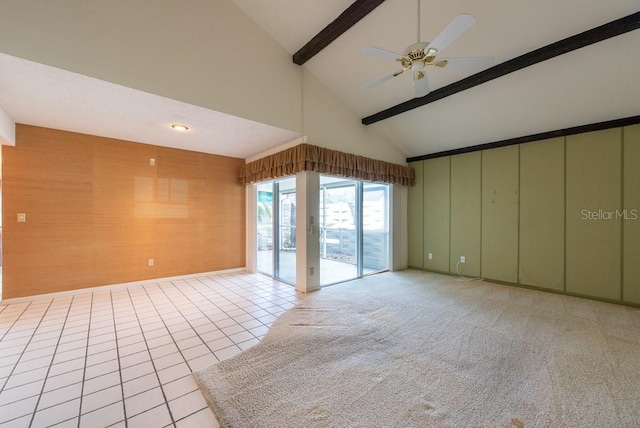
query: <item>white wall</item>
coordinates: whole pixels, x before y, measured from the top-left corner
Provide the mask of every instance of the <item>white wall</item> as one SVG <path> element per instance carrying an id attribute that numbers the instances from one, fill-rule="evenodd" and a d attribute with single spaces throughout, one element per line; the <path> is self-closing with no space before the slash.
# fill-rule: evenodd
<path id="1" fill-rule="evenodd" d="M 361 123 L 361 118 L 348 108 L 316 78 L 306 68 L 303 75 L 304 99 L 303 122 L 303 134 L 307 136 L 308 143 L 332 149 L 396 163 L 405 164 L 406 156 L 386 139 L 380 135 L 371 127 L 367 127 Z"/>
<path id="2" fill-rule="evenodd" d="M 267 156 L 272 155 L 299 145 L 302 144 L 307 143 L 306 137 L 302 135 L 302 137 L 267 150 L 245 159 L 245 163 L 249 163 Z"/>
<path id="3" fill-rule="evenodd" d="M 298 132 L 301 125 L 301 72 L 299 67 L 292 63 L 290 55 L 229 0 L 192 1 L 158 0 L 137 1 L 121 0 L 97 1 L 62 0 L 50 1 L 3 0 L 0 7 L 0 52 L 56 67 L 229 114 Z"/>
<path id="4" fill-rule="evenodd" d="M 193 0 L 176 1 L 172 0 L 134 1 L 123 0 L 95 1 L 59 0 L 49 1 L 3 0 L 0 16 L 0 52 L 237 116 L 301 133 L 308 136 L 308 143 L 403 164 L 405 156 L 371 128 L 361 124 L 360 117 L 348 108 L 308 71 L 292 63 L 290 55 L 230 0 L 197 1 Z"/>
<path id="5" fill-rule="evenodd" d="M 257 191 L 257 186 L 253 185 L 246 185 L 245 189 L 246 205 L 245 203 L 246 218 L 245 216 L 246 227 L 245 264 L 246 270 L 253 273 L 257 272 Z"/>
<path id="6" fill-rule="evenodd" d="M 0 144 L 4 145 L 8 145 L 15 146 L 15 122 L 8 116 L 4 110 L 0 106 Z"/>
<path id="7" fill-rule="evenodd" d="M 305 293 L 315 291 L 320 288 L 320 254 L 319 201 L 320 178 L 318 173 L 304 171 L 296 174 L 296 282 L 295 286 L 297 291 Z"/>

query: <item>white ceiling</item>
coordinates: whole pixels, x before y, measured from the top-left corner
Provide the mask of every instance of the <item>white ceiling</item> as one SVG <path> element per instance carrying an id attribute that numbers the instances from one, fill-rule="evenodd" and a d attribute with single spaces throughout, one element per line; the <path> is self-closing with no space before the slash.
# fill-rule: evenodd
<path id="1" fill-rule="evenodd" d="M 640 114 L 640 86 L 636 83 L 640 72 L 640 31 L 637 30 L 538 64 L 370 126 L 388 138 L 408 157 Z M 13 57 L 0 53 L 0 106 L 17 122 L 185 149 L 245 158 L 299 138 L 299 134 Z M 499 63 L 548 44 L 638 11 L 640 0 L 540 0 L 534 1 L 492 0 L 422 0 L 420 22 L 422 41 L 432 40 L 458 13 L 472 13 L 478 22 L 445 51 L 444 56 L 492 56 Z M 413 98 L 411 75 L 402 75 L 370 90 L 360 90 L 358 86 L 399 69 L 394 62 L 361 54 L 361 46 L 371 45 L 398 52 L 417 41 L 417 0 L 388 0 L 304 65 L 318 79 L 361 118 Z M 232 0 L 292 55 L 351 4 L 354 0 Z M 431 90 L 436 89 L 466 77 L 466 73 L 445 69 L 428 69 Z M 192 127 L 188 133 L 180 134 L 169 131 L 172 122 L 186 122 Z"/>
<path id="2" fill-rule="evenodd" d="M 299 138 L 300 134 L 133 89 L 0 53 L 0 105 L 15 122 L 144 143 L 241 158 L 245 158 Z M 189 132 L 176 132 L 169 127 L 174 123 L 184 123 L 190 127 Z"/>

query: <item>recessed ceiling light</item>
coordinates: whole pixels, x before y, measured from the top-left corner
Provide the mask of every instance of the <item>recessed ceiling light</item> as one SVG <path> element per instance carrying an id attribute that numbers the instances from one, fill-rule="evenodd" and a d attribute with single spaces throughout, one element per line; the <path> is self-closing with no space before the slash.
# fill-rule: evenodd
<path id="1" fill-rule="evenodd" d="M 187 125 L 181 124 L 173 124 L 172 123 L 171 128 L 177 131 L 184 132 L 190 129 L 189 128 Z"/>

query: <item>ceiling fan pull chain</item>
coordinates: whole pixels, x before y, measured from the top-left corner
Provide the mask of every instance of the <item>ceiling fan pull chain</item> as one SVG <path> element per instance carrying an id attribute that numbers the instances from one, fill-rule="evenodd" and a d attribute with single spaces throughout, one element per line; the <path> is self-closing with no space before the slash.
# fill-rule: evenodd
<path id="1" fill-rule="evenodd" d="M 417 43 L 419 43 L 421 34 L 420 29 L 421 20 L 420 19 L 421 13 L 420 9 L 421 5 L 421 0 L 417 0 Z"/>

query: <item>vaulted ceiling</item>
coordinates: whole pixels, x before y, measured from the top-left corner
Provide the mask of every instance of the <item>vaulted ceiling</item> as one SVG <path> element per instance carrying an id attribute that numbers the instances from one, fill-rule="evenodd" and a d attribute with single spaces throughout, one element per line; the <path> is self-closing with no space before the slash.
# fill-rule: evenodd
<path id="1" fill-rule="evenodd" d="M 383 58 L 362 54 L 362 46 L 373 46 L 399 53 L 418 40 L 431 41 L 459 12 L 475 15 L 476 23 L 444 51 L 443 57 L 493 57 L 499 66 L 527 53 L 610 22 L 636 14 L 630 25 L 638 25 L 639 0 L 540 0 L 533 2 L 502 0 L 473 1 L 397 0 L 231 0 L 235 5 L 282 46 L 291 57 L 339 16 L 352 25 L 304 63 L 304 73 L 310 73 L 366 123 L 379 112 L 414 99 L 411 74 L 403 74 L 370 89 L 360 89 L 361 85 L 399 70 L 401 64 Z M 592 123 L 640 115 L 640 54 L 640 31 L 631 30 L 532 65 L 366 126 L 384 136 L 407 157 L 412 157 Z M 174 138 L 154 133 L 153 121 L 180 121 L 174 112 L 184 112 L 202 125 L 203 135 L 186 137 L 184 148 L 247 158 L 273 146 L 299 137 L 300 133 L 233 117 L 221 113 L 55 69 L 0 54 L 0 104 L 16 121 L 56 127 L 67 120 L 71 130 L 172 146 Z M 432 94 L 470 77 L 473 72 L 429 67 L 427 74 Z M 213 150 L 210 141 L 222 141 Z M 232 145 L 224 144 L 231 139 L 237 142 Z M 93 103 L 85 94 L 93 94 Z M 97 94 L 103 102 L 94 102 Z"/>
<path id="2" fill-rule="evenodd" d="M 527 67 L 461 92 L 370 125 L 396 144 L 409 157 L 508 139 L 581 125 L 640 115 L 640 86 L 636 83 L 640 72 L 640 31 L 633 30 Z M 545 46 L 638 12 L 640 4 L 637 0 L 577 0 L 521 2 L 502 0 L 475 1 L 469 0 L 447 1 L 421 0 L 418 17 L 418 0 L 386 0 L 304 65 L 366 122 L 375 114 L 414 98 L 411 75 L 403 74 L 373 88 L 362 90 L 359 86 L 400 69 L 400 64 L 361 52 L 362 46 L 373 46 L 400 53 L 409 45 L 416 42 L 419 27 L 421 41 L 431 41 L 458 13 L 471 13 L 478 22 L 447 48 L 444 57 L 493 57 L 498 65 Z M 266 2 L 259 0 L 233 0 L 292 55 L 352 4 L 352 0 L 312 1 L 276 0 Z M 432 92 L 468 77 L 474 73 L 433 67 L 427 73 Z M 631 25 L 637 28 L 640 16 L 635 16 Z"/>

